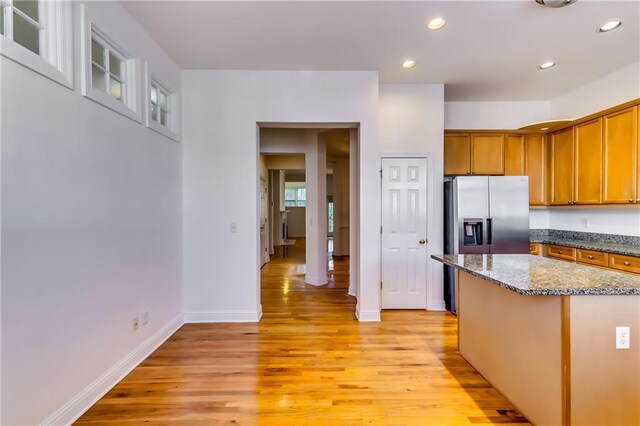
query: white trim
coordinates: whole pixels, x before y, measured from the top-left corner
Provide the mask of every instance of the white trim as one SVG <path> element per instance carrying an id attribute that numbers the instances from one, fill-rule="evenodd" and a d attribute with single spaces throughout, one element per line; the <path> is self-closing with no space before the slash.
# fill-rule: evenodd
<path id="1" fill-rule="evenodd" d="M 181 314 L 168 323 L 148 339 L 138 346 L 69 401 L 44 420 L 41 425 L 50 425 L 71 424 L 76 420 L 144 360 L 179 329 L 184 323 Z"/>
<path id="2" fill-rule="evenodd" d="M 184 323 L 234 323 L 255 322 L 259 322 L 263 312 L 258 311 L 242 310 L 208 310 L 206 311 L 198 311 L 186 312 L 184 315 Z"/>
<path id="3" fill-rule="evenodd" d="M 444 300 L 433 300 L 430 305 L 427 306 L 427 310 L 432 311 L 444 311 L 446 310 L 446 306 Z"/>
<path id="4" fill-rule="evenodd" d="M 180 131 L 179 120 L 180 112 L 177 92 L 151 72 L 149 64 L 145 61 L 144 67 L 145 71 L 144 95 L 145 109 L 145 123 L 147 127 L 176 142 L 180 143 Z M 151 99 L 150 95 L 151 84 L 158 86 L 168 94 L 167 98 L 169 118 L 169 125 L 165 126 L 153 120 L 151 116 Z"/>
<path id="5" fill-rule="evenodd" d="M 82 95 L 97 103 L 139 123 L 142 123 L 141 91 L 140 86 L 141 81 L 140 72 L 140 60 L 129 53 L 98 27 L 94 23 L 86 11 L 84 3 L 81 9 L 80 59 L 82 74 Z M 124 84 L 123 101 L 117 100 L 105 92 L 93 88 L 91 82 L 92 65 L 91 56 L 91 44 L 94 32 L 100 41 L 106 43 L 106 47 L 123 59 L 124 73 Z"/>
<path id="6" fill-rule="evenodd" d="M 381 320 L 380 310 L 370 309 L 356 309 L 356 318 L 361 322 L 380 322 Z"/>
<path id="7" fill-rule="evenodd" d="M 316 277 L 307 275 L 305 275 L 305 284 L 308 284 L 316 286 L 320 286 L 328 284 L 328 278 L 325 274 L 325 276 Z"/>
<path id="8" fill-rule="evenodd" d="M 0 55 L 1 55 L 68 88 L 73 89 L 73 14 L 71 2 L 67 1 L 46 1 L 40 3 L 42 10 L 41 20 L 45 21 L 44 30 L 40 31 L 47 36 L 41 37 L 40 50 L 40 56 L 5 36 L 0 36 Z"/>

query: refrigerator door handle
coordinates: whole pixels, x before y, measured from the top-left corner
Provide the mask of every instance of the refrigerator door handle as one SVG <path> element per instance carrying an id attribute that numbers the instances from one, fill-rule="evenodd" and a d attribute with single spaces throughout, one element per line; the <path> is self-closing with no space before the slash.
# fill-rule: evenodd
<path id="1" fill-rule="evenodd" d="M 492 218 L 488 218 L 486 219 L 487 225 L 487 243 L 490 247 L 493 243 L 493 220 Z"/>

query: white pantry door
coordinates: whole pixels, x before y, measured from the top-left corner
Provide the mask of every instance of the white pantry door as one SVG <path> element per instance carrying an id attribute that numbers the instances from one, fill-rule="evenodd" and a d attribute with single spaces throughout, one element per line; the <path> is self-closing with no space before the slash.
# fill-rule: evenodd
<path id="1" fill-rule="evenodd" d="M 381 232 L 382 250 L 382 309 L 426 309 L 427 301 L 426 291 L 427 285 L 426 273 L 427 265 L 427 162 L 425 158 L 383 158 L 382 163 L 382 228 Z"/>

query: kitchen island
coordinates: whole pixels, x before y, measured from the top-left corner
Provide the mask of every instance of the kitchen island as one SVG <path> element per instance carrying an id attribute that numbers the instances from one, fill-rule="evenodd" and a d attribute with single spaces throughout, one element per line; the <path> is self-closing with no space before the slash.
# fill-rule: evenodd
<path id="1" fill-rule="evenodd" d="M 524 254 L 520 255 L 435 255 L 431 258 L 456 268 L 457 273 L 458 319 L 458 341 L 460 354 L 535 425 L 640 425 L 640 276 L 627 274 Z M 620 326 L 630 327 L 630 349 L 616 349 L 616 329 Z"/>

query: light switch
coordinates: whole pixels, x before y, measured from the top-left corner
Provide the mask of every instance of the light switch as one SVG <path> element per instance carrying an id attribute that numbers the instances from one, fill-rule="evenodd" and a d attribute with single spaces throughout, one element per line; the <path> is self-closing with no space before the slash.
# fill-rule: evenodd
<path id="1" fill-rule="evenodd" d="M 230 223 L 230 232 L 233 233 L 237 233 L 237 224 L 235 222 L 231 222 L 233 223 Z"/>

